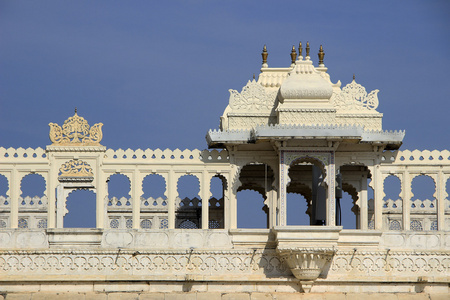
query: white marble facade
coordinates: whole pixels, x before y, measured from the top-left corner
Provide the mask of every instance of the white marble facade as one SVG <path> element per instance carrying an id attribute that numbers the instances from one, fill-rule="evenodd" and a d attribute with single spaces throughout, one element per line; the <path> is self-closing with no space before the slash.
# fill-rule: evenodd
<path id="1" fill-rule="evenodd" d="M 144 283 L 165 285 L 164 292 L 213 292 L 320 293 L 380 292 L 445 294 L 449 292 L 450 274 L 450 204 L 446 188 L 450 178 L 450 151 L 399 150 L 405 133 L 401 131 L 383 131 L 382 114 L 376 110 L 378 105 L 377 90 L 368 93 L 355 80 L 341 89 L 341 83 L 332 83 L 323 62 L 315 67 L 307 49 L 307 56 L 295 57 L 291 66 L 284 68 L 269 68 L 265 60 L 259 78 L 248 82 L 241 92 L 230 90 L 230 101 L 221 118 L 220 128 L 207 133 L 208 150 L 113 150 L 101 145 L 103 123 L 90 125 L 76 113 L 61 126 L 50 122 L 50 145 L 44 149 L 0 148 L 0 173 L 8 183 L 7 195 L 0 195 L 0 285 L 6 293 L 15 293 L 14 285 L 23 284 L 23 291 L 32 291 L 36 283 L 75 285 L 88 282 L 105 285 L 128 281 L 131 285 Z M 67 196 L 78 189 L 94 191 L 96 199 L 96 228 L 64 228 L 64 218 L 67 213 Z M 237 228 L 238 192 L 245 189 L 254 190 L 263 196 L 263 209 L 267 217 L 267 227 L 259 229 Z M 356 229 L 343 229 L 336 217 L 337 176 L 342 176 L 342 189 L 350 194 L 354 202 L 352 211 L 356 216 Z M 307 202 L 309 226 L 287 225 L 287 193 L 301 194 Z M 27 174 L 39 174 L 45 181 L 44 197 L 21 198 L 21 181 Z M 416 176 L 429 176 L 435 184 L 433 199 L 413 200 L 411 185 Z M 130 197 L 116 198 L 108 194 L 108 179 L 115 174 L 125 175 L 130 182 Z M 160 175 L 165 185 L 164 195 L 158 198 L 143 198 L 143 181 L 149 175 Z M 178 181 L 185 175 L 195 176 L 199 183 L 199 197 L 181 199 L 177 189 Z M 389 176 L 398 178 L 402 191 L 397 199 L 386 199 L 384 184 Z M 214 177 L 222 181 L 222 197 L 213 197 L 209 185 Z M 369 188 L 375 192 L 369 200 Z"/>

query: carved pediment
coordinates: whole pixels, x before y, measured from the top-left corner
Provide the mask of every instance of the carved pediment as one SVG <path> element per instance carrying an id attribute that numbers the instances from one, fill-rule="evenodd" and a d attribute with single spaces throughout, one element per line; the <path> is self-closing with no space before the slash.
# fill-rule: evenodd
<path id="1" fill-rule="evenodd" d="M 248 82 L 246 86 L 245 85 L 240 93 L 238 91 L 230 89 L 230 97 L 229 104 L 233 111 L 246 112 L 262 112 L 271 111 L 275 104 L 276 96 L 276 92 L 271 92 L 267 93 L 265 88 L 260 84 L 254 80 Z"/>
<path id="2" fill-rule="evenodd" d="M 102 138 L 102 123 L 98 123 L 90 127 L 87 121 L 82 117 L 78 116 L 75 109 L 75 115 L 67 119 L 64 123 L 62 127 L 55 123 L 49 123 L 50 128 L 49 137 L 52 142 L 52 145 L 63 146 L 100 146 L 100 142 Z"/>
<path id="3" fill-rule="evenodd" d="M 373 90 L 368 94 L 363 86 L 357 83 L 354 79 L 352 82 L 344 87 L 341 92 L 337 94 L 333 94 L 332 100 L 334 101 L 336 108 L 349 111 L 358 110 L 356 111 L 366 110 L 371 111 L 375 111 L 379 104 L 377 94 L 380 90 Z"/>

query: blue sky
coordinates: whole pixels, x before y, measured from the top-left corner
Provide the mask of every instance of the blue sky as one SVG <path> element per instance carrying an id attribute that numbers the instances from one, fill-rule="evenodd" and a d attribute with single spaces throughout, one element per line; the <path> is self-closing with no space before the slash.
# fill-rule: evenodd
<path id="1" fill-rule="evenodd" d="M 253 75 L 260 73 L 262 45 L 266 44 L 269 52 L 269 67 L 287 67 L 290 62 L 289 54 L 292 46 L 310 41 L 314 62 L 320 43 L 324 46 L 326 63 L 333 82 L 349 83 L 354 72 L 358 81 L 368 90 L 379 89 L 380 111 L 384 113 L 384 129 L 406 129 L 403 149 L 449 149 L 448 113 L 450 106 L 447 73 L 450 68 L 449 1 L 443 1 L 305 1 L 22 1 L 0 1 L 0 145 L 6 147 L 44 147 L 50 143 L 48 136 L 48 122 L 62 123 L 75 109 L 92 124 L 102 121 L 104 134 L 103 144 L 110 148 L 206 148 L 205 134 L 208 129 L 218 127 L 219 118 L 228 102 L 230 88 L 240 90 Z"/>
<path id="2" fill-rule="evenodd" d="M 48 122 L 62 124 L 78 107 L 78 113 L 91 123 L 104 122 L 102 144 L 113 149 L 206 148 L 205 135 L 208 129 L 218 128 L 220 116 L 228 103 L 230 89 L 240 90 L 261 69 L 261 49 L 266 43 L 269 53 L 269 67 L 289 67 L 291 46 L 310 41 L 313 61 L 317 64 L 317 50 L 322 43 L 326 54 L 325 61 L 333 82 L 340 80 L 345 85 L 352 81 L 352 76 L 369 91 L 379 88 L 380 112 L 384 113 L 383 128 L 407 130 L 402 149 L 450 149 L 448 77 L 450 66 L 450 2 L 445 1 L 64 1 L 4 1 L 0 2 L 0 147 L 44 147 L 50 144 Z"/>

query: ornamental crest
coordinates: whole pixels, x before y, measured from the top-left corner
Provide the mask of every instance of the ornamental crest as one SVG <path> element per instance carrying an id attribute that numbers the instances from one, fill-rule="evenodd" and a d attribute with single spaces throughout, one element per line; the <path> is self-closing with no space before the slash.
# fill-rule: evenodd
<path id="1" fill-rule="evenodd" d="M 52 145 L 65 146 L 99 146 L 102 138 L 102 131 L 101 129 L 103 125 L 102 123 L 95 124 L 91 127 L 89 126 L 87 121 L 82 117 L 78 116 L 75 108 L 75 114 L 71 117 L 66 120 L 61 128 L 58 124 L 54 123 L 49 123 L 50 129 L 49 137 L 52 142 Z"/>
<path id="2" fill-rule="evenodd" d="M 367 94 L 366 89 L 361 85 L 359 83 L 358 85 L 354 79 L 350 84 L 346 85 L 339 94 L 333 94 L 333 99 L 336 107 L 346 110 L 369 110 L 373 111 L 377 108 L 379 104 L 377 94 L 380 90 L 374 90 Z"/>
<path id="3" fill-rule="evenodd" d="M 70 160 L 62 165 L 60 169 L 59 168 L 60 173 L 59 177 L 71 177 L 69 178 L 76 177 L 93 177 L 93 173 L 92 169 L 89 164 L 83 161 L 79 160 Z"/>
<path id="4" fill-rule="evenodd" d="M 257 111 L 270 111 L 274 107 L 276 98 L 276 92 L 267 93 L 264 87 L 254 79 L 248 82 L 247 85 L 243 87 L 241 93 L 235 90 L 230 89 L 230 98 L 229 103 L 230 107 L 234 110 L 246 110 L 250 112 Z"/>

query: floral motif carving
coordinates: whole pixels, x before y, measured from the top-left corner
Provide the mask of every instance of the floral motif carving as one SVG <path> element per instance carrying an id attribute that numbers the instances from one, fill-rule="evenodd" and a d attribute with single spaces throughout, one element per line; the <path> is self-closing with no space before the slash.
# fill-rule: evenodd
<path id="1" fill-rule="evenodd" d="M 58 275 L 75 275 L 84 276 L 92 274 L 127 274 L 131 275 L 158 274 L 191 273 L 208 275 L 213 274 L 230 274 L 230 272 L 236 272 L 240 274 L 267 274 L 275 276 L 289 276 L 289 271 L 276 255 L 275 251 L 268 253 L 260 251 L 197 251 L 193 253 L 188 251 L 140 251 L 138 256 L 135 251 L 108 251 L 88 252 L 72 251 L 49 251 L 31 252 L 23 251 L 19 253 L 6 251 L 0 252 L 0 276 L 11 275 L 42 276 L 42 273 Z"/>
<path id="2" fill-rule="evenodd" d="M 103 125 L 102 123 L 95 124 L 91 127 L 89 126 L 87 121 L 82 117 L 78 116 L 76 110 L 74 116 L 67 119 L 64 123 L 62 127 L 55 123 L 49 123 L 50 129 L 49 137 L 52 142 L 52 145 L 72 145 L 70 146 L 79 145 L 81 146 L 86 145 L 92 146 L 95 145 L 99 145 L 102 138 L 102 131 L 101 129 Z"/>
<path id="3" fill-rule="evenodd" d="M 59 177 L 93 177 L 93 175 L 92 168 L 86 162 L 79 160 L 70 160 L 62 165 L 60 169 L 59 168 L 60 173 Z"/>
<path id="4" fill-rule="evenodd" d="M 260 84 L 254 80 L 248 82 L 246 86 L 244 86 L 240 94 L 237 90 L 230 89 L 230 98 L 229 103 L 231 108 L 235 110 L 258 111 L 269 110 L 269 111 L 274 107 L 276 98 L 276 92 L 267 93 L 264 87 Z"/>
<path id="5" fill-rule="evenodd" d="M 374 90 L 367 94 L 366 89 L 361 85 L 357 83 L 354 79 L 352 82 L 344 87 L 340 93 L 334 93 L 332 98 L 337 108 L 348 110 L 375 110 L 378 106 L 378 99 L 377 94 L 380 90 Z"/>

